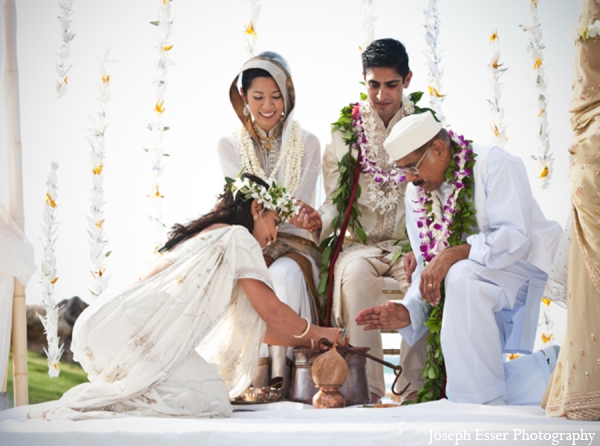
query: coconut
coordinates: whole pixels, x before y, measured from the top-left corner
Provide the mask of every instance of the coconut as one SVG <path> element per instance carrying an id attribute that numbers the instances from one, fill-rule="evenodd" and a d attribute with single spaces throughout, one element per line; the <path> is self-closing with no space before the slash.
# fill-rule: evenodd
<path id="1" fill-rule="evenodd" d="M 314 382 L 318 386 L 342 386 L 348 377 L 348 366 L 346 360 L 338 353 L 335 344 L 332 349 L 325 353 L 320 355 L 314 362 L 312 366 L 312 374 Z"/>

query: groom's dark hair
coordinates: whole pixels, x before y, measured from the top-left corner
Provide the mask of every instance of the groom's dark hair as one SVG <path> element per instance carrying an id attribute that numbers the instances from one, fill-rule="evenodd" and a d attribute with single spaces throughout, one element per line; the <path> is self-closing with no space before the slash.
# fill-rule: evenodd
<path id="1" fill-rule="evenodd" d="M 409 64 L 409 57 L 403 44 L 397 40 L 389 38 L 379 39 L 374 41 L 366 48 L 362 54 L 362 60 L 363 76 L 369 69 L 379 67 L 392 68 L 404 79 L 410 71 Z"/>

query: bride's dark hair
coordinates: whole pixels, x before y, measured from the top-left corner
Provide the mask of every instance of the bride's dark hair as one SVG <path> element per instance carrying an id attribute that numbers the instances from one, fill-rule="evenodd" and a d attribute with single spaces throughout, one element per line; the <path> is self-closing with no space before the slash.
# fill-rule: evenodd
<path id="1" fill-rule="evenodd" d="M 223 192 L 219 197 L 217 202 L 212 211 L 185 225 L 180 224 L 176 224 L 170 229 L 168 242 L 158 251 L 161 252 L 168 251 L 180 243 L 194 236 L 213 224 L 221 223 L 244 226 L 251 234 L 254 228 L 254 220 L 251 211 L 252 200 L 245 200 L 240 194 L 234 199 L 233 194 L 226 184 Z M 264 187 L 268 190 L 269 186 L 265 181 L 254 175 L 245 173 L 240 176 Z"/>

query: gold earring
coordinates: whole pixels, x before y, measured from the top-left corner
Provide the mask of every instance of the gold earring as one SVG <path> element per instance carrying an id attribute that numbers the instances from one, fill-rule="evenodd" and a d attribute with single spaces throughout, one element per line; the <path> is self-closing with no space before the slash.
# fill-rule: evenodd
<path id="1" fill-rule="evenodd" d="M 256 215 L 253 215 L 253 217 L 254 221 L 258 221 L 258 215 L 254 214 Z"/>

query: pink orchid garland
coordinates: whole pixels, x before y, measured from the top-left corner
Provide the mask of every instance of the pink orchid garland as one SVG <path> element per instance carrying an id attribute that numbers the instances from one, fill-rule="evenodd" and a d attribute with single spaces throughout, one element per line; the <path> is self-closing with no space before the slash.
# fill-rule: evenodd
<path id="1" fill-rule="evenodd" d="M 352 110 L 352 121 L 353 131 L 357 137 L 357 141 L 354 146 L 362 153 L 361 166 L 361 171 L 366 174 L 372 175 L 375 182 L 383 185 L 391 182 L 396 185 L 405 181 L 405 177 L 400 170 L 394 167 L 389 172 L 377 165 L 375 161 L 371 159 L 368 143 L 365 133 L 363 118 L 360 111 L 361 105 L 357 101 Z"/>
<path id="2" fill-rule="evenodd" d="M 420 214 L 417 224 L 420 232 L 421 245 L 420 250 L 427 264 L 440 252 L 449 246 L 448 239 L 451 235 L 450 229 L 454 221 L 454 217 L 459 212 L 456 208 L 459 194 L 464 193 L 465 179 L 472 175 L 472 169 L 466 168 L 467 162 L 474 161 L 475 157 L 470 141 L 465 139 L 462 135 L 455 135 L 451 130 L 449 134 L 451 138 L 460 148 L 453 156 L 456 167 L 453 172 L 454 178 L 447 181 L 454 187 L 443 207 L 440 221 L 434 210 L 435 206 L 433 195 L 420 186 L 418 192 L 419 197 L 418 202 L 422 207 L 416 211 Z"/>

